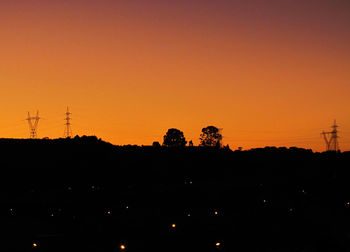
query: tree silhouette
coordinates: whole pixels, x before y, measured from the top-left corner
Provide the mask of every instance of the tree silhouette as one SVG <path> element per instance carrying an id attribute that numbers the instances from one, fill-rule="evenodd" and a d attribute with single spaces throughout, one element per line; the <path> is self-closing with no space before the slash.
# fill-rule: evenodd
<path id="1" fill-rule="evenodd" d="M 172 147 L 181 147 L 186 145 L 187 141 L 186 141 L 182 131 L 178 130 L 179 129 L 171 128 L 173 129 L 169 129 L 164 137 L 163 146 Z"/>
<path id="2" fill-rule="evenodd" d="M 214 126 L 209 126 L 207 127 L 202 129 L 202 132 L 200 136 L 200 146 L 220 147 L 221 147 L 222 136 L 218 128 Z"/>
<path id="3" fill-rule="evenodd" d="M 160 147 L 160 143 L 158 141 L 154 141 L 152 145 L 152 146 L 158 148 L 156 147 Z"/>

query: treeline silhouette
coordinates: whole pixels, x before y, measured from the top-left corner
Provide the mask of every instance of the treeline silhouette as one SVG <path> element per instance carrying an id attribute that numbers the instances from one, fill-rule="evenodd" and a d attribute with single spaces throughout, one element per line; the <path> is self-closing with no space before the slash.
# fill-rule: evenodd
<path id="1" fill-rule="evenodd" d="M 202 129 L 202 133 L 200 135 L 200 142 L 199 146 L 206 147 L 212 147 L 221 148 L 222 146 L 222 135 L 217 127 L 213 126 L 208 126 Z M 170 128 L 164 136 L 163 139 L 163 146 L 170 147 L 182 147 L 186 146 L 187 142 L 183 132 L 178 129 L 174 128 Z M 159 142 L 155 142 L 154 141 L 153 146 L 159 146 L 160 144 Z M 189 142 L 189 146 L 193 146 L 193 143 L 191 139 Z M 228 144 L 225 148 L 229 148 Z"/>
<path id="2" fill-rule="evenodd" d="M 350 153 L 314 153 L 310 150 L 295 148 L 281 148 L 269 147 L 244 151 L 233 151 L 228 148 L 215 148 L 206 146 L 168 147 L 159 145 L 149 146 L 115 146 L 95 137 L 76 137 L 71 139 L 39 140 L 0 139 L 1 171 L 0 191 L 1 205 L 0 215 L 2 234 L 1 251 L 208 251 L 348 251 L 350 236 L 350 174 L 349 169 Z"/>

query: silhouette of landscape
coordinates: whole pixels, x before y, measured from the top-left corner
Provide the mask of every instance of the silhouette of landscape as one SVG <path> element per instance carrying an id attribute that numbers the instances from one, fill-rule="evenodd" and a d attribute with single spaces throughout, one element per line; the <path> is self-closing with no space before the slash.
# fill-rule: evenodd
<path id="1" fill-rule="evenodd" d="M 320 252 L 350 252 L 350 0 L 8 0 L 0 0 L 0 105 L 2 109 L 0 127 L 0 252 Z"/>
<path id="2" fill-rule="evenodd" d="M 210 143 L 211 146 L 184 146 L 184 139 L 180 138 L 182 144 L 171 146 L 155 143 L 151 146 L 115 146 L 93 136 L 77 136 L 73 138 L 57 139 L 0 139 L 1 159 L 1 220 L 2 238 L 1 251 L 298 251 L 348 251 L 350 236 L 350 201 L 349 170 L 350 152 L 333 152 L 315 153 L 308 149 L 270 147 L 247 150 L 232 150 L 227 146 L 219 147 L 217 143 Z M 170 130 L 163 140 L 169 144 L 169 135 L 181 136 L 181 132 Z"/>

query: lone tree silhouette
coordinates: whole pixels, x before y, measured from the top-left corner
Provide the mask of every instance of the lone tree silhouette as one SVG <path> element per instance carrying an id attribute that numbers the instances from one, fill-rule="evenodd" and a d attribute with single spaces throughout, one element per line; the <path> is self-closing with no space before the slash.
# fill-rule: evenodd
<path id="1" fill-rule="evenodd" d="M 178 130 L 179 129 L 171 128 L 173 129 L 169 129 L 164 137 L 163 146 L 172 147 L 181 147 L 186 146 L 187 141 L 186 140 L 184 136 L 182 131 Z"/>
<path id="2" fill-rule="evenodd" d="M 213 126 L 209 126 L 207 127 L 202 129 L 202 132 L 200 136 L 200 146 L 220 147 L 221 147 L 222 136 L 217 127 Z"/>
<path id="3" fill-rule="evenodd" d="M 160 147 L 160 143 L 158 141 L 154 141 L 152 145 L 154 147 Z"/>

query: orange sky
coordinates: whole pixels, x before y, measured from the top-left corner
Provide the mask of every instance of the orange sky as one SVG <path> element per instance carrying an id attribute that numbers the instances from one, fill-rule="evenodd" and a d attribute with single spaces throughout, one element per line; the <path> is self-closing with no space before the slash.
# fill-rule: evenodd
<path id="1" fill-rule="evenodd" d="M 25 121 L 27 110 L 34 114 L 38 108 L 43 119 L 39 122 L 38 137 L 62 138 L 64 127 L 64 115 L 67 105 L 71 109 L 73 119 L 72 126 L 74 134 L 94 135 L 118 145 L 130 144 L 147 145 L 155 141 L 161 141 L 168 128 L 177 128 L 183 131 L 187 139 L 197 144 L 201 129 L 211 124 L 223 129 L 224 143 L 235 149 L 239 146 L 246 148 L 270 146 L 297 146 L 320 151 L 324 150 L 324 143 L 320 135 L 321 130 L 329 130 L 335 118 L 339 123 L 341 150 L 350 150 L 350 1 L 303 0 L 267 1 L 253 0 L 249 1 L 219 0 L 185 1 L 137 0 L 133 1 L 103 0 L 96 1 L 88 0 L 1 0 L 0 5 L 0 66 L 1 100 L 0 137 L 24 138 L 29 136 L 28 126 Z"/>

